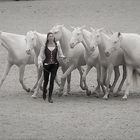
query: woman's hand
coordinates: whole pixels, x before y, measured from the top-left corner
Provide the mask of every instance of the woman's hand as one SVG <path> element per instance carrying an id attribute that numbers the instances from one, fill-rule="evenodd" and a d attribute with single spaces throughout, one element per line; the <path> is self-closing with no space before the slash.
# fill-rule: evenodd
<path id="1" fill-rule="evenodd" d="M 68 58 L 64 56 L 65 57 L 61 57 L 61 59 L 64 64 L 68 64 L 69 63 L 69 59 Z"/>
<path id="2" fill-rule="evenodd" d="M 39 70 L 41 68 L 43 68 L 43 64 L 40 60 L 40 62 L 38 62 L 38 66 Z"/>

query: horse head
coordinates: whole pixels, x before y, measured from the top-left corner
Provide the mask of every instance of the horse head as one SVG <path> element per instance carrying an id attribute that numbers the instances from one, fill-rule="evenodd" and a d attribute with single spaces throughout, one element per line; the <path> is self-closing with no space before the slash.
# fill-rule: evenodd
<path id="1" fill-rule="evenodd" d="M 95 29 L 91 28 L 92 34 L 92 38 L 94 39 L 91 40 L 91 44 L 95 44 L 96 41 L 97 46 L 101 46 L 104 48 L 102 48 L 104 52 L 110 45 L 111 47 L 111 43 L 109 35 L 108 35 L 105 33 L 103 33 L 107 31 L 103 28 L 97 29 Z M 105 52 L 105 55 L 108 56 L 109 56 L 108 52 Z"/>
<path id="2" fill-rule="evenodd" d="M 81 26 L 83 27 L 74 27 L 74 29 L 72 33 L 72 36 L 70 42 L 70 47 L 73 48 L 79 43 L 81 43 L 83 40 L 83 33 L 82 32 L 85 26 Z"/>
<path id="3" fill-rule="evenodd" d="M 101 40 L 101 32 L 103 32 L 104 28 L 96 29 L 94 29 L 91 27 L 92 38 L 94 38 L 94 40 L 98 43 L 96 44 L 100 44 Z M 92 41 L 93 41 L 93 40 L 92 39 Z"/>
<path id="4" fill-rule="evenodd" d="M 36 46 L 35 31 L 29 31 L 28 33 L 27 31 L 26 37 L 25 37 L 27 49 L 26 48 L 26 53 L 29 55 L 31 55 L 31 51 L 34 47 L 35 46 Z"/>
<path id="5" fill-rule="evenodd" d="M 61 39 L 62 35 L 62 28 L 64 28 L 64 25 L 55 25 L 57 26 L 53 26 L 51 30 L 49 31 L 53 33 L 56 41 L 59 41 Z"/>
<path id="6" fill-rule="evenodd" d="M 105 52 L 106 56 L 110 56 L 111 54 L 112 53 L 117 50 L 117 48 L 121 47 L 120 46 L 120 43 L 122 38 L 122 34 L 119 32 L 114 33 L 110 38 L 109 40 L 110 44 L 109 42 L 105 50 Z"/>

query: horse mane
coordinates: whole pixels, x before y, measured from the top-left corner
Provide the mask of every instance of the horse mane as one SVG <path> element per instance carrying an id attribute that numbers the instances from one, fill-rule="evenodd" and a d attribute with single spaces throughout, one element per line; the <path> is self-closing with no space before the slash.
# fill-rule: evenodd
<path id="1" fill-rule="evenodd" d="M 2 35 L 2 33 L 6 34 L 6 35 L 14 37 L 15 36 L 26 36 L 24 35 L 18 34 L 7 32 L 0 31 L 0 35 Z"/>
<path id="2" fill-rule="evenodd" d="M 58 25 L 58 26 L 61 30 L 63 38 L 62 36 L 61 40 L 59 40 L 59 41 L 61 45 L 61 47 L 63 54 L 67 56 L 69 52 L 70 47 L 69 43 L 72 35 L 71 31 L 67 29 L 64 25 Z"/>
<path id="3" fill-rule="evenodd" d="M 41 45 L 46 45 L 43 43 L 46 43 L 42 41 L 42 38 L 45 38 L 46 40 L 47 36 L 46 34 L 42 34 L 36 31 L 33 32 L 36 37 L 39 41 Z"/>
<path id="4" fill-rule="evenodd" d="M 105 43 L 106 38 L 108 40 L 109 40 L 109 36 L 102 32 L 100 33 L 101 39 L 102 41 L 100 42 Z M 104 46 L 104 45 L 103 44 L 103 46 Z"/>
<path id="5" fill-rule="evenodd" d="M 67 29 L 64 25 L 60 25 L 63 33 L 65 34 L 65 37 L 70 37 L 70 39 L 72 34 L 71 31 Z"/>
<path id="6" fill-rule="evenodd" d="M 89 30 L 84 29 L 82 30 L 84 34 L 82 35 L 86 36 L 86 37 L 90 42 L 91 38 L 91 32 L 87 31 Z"/>

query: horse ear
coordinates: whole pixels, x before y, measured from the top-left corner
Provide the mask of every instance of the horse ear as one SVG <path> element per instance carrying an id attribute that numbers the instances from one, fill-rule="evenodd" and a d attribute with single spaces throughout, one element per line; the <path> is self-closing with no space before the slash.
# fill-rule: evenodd
<path id="1" fill-rule="evenodd" d="M 75 29 L 75 27 L 73 26 L 70 27 L 73 29 Z"/>
<path id="2" fill-rule="evenodd" d="M 120 31 L 119 33 L 118 31 L 118 37 L 122 36 L 121 35 Z"/>
<path id="3" fill-rule="evenodd" d="M 64 24 L 62 24 L 61 27 L 64 27 Z"/>
<path id="4" fill-rule="evenodd" d="M 110 33 L 113 34 L 113 31 L 110 30 Z"/>
<path id="5" fill-rule="evenodd" d="M 91 31 L 94 32 L 96 31 L 94 28 L 90 27 Z"/>
<path id="6" fill-rule="evenodd" d="M 102 32 L 104 29 L 104 27 L 101 28 L 100 29 L 99 27 L 98 32 Z"/>
<path id="7" fill-rule="evenodd" d="M 35 33 L 38 31 L 34 30 L 31 32 Z"/>
<path id="8" fill-rule="evenodd" d="M 87 26 L 84 25 L 80 27 L 82 28 L 80 29 L 83 29 Z"/>

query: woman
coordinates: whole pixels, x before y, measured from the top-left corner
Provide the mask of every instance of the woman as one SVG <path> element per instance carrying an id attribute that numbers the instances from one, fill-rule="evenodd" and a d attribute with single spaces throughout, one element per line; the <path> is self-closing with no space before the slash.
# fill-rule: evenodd
<path id="1" fill-rule="evenodd" d="M 60 46 L 58 46 L 55 40 L 53 33 L 49 32 L 47 35 L 47 39 L 45 45 L 46 46 L 42 46 L 40 52 L 38 59 L 38 63 L 39 67 L 42 67 L 43 66 L 44 75 L 43 92 L 43 99 L 46 100 L 47 87 L 50 73 L 51 75 L 50 80 L 49 91 L 48 98 L 48 102 L 53 103 L 52 96 L 53 89 L 54 85 L 54 81 L 59 65 L 59 63 L 57 59 L 57 55 L 62 58 L 65 58 L 63 54 L 61 48 L 60 50 Z"/>

